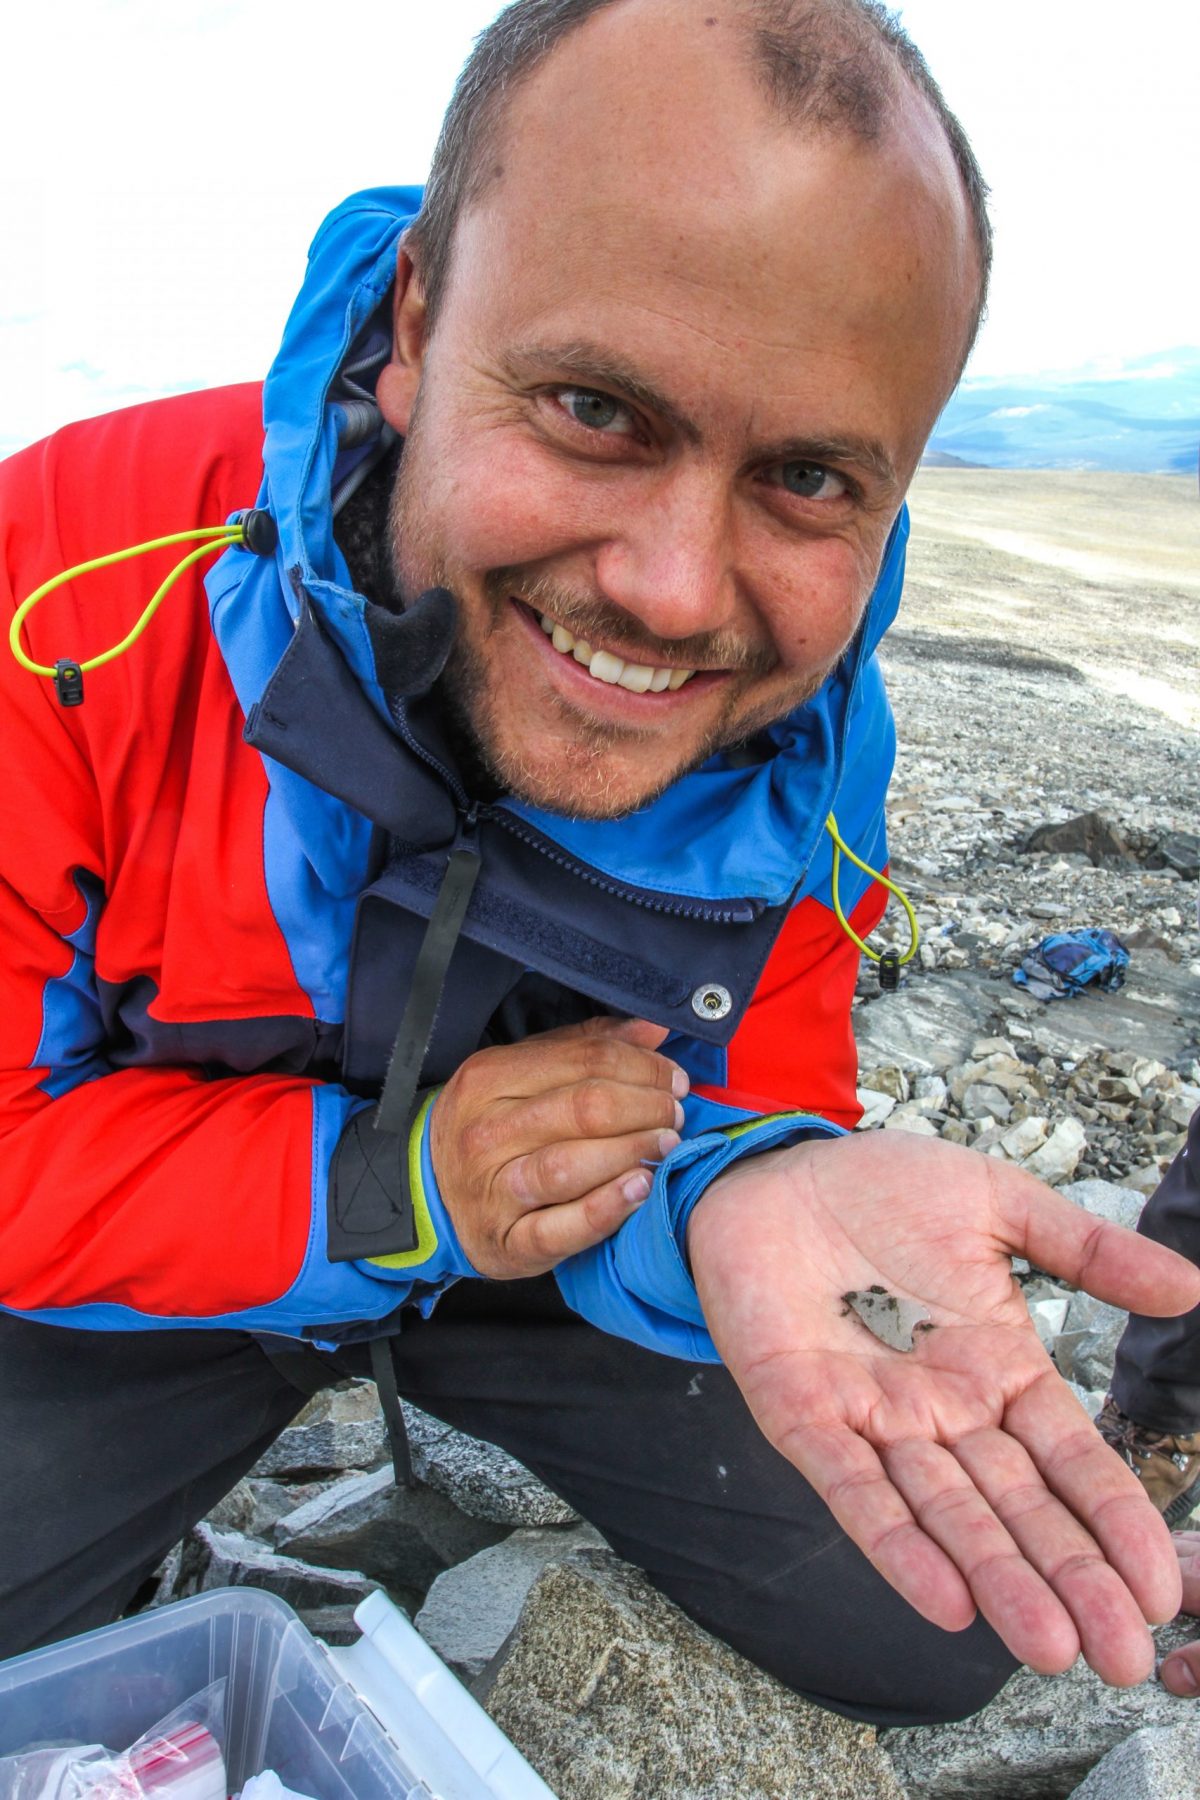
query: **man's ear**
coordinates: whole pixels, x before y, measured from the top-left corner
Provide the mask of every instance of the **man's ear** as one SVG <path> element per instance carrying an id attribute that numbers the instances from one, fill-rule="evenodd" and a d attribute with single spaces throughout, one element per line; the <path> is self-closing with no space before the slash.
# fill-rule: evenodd
<path id="1" fill-rule="evenodd" d="M 393 342 L 391 359 L 381 372 L 376 387 L 376 400 L 387 423 L 402 437 L 406 435 L 420 381 L 427 333 L 427 314 L 422 283 L 411 256 L 402 241 L 397 256 L 397 269 L 393 303 Z"/>

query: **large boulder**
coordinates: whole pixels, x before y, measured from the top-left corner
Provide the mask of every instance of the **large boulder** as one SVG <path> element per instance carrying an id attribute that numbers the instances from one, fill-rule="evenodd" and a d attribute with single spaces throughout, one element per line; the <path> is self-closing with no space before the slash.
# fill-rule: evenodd
<path id="1" fill-rule="evenodd" d="M 1181 1800 L 1200 1791 L 1200 1725 L 1190 1723 L 1167 1727 L 1156 1727 L 1139 1730 L 1108 1754 L 1095 1766 L 1069 1800 Z"/>
<path id="2" fill-rule="evenodd" d="M 255 1466 L 254 1475 L 274 1478 L 376 1468 L 388 1458 L 389 1448 L 375 1385 L 368 1381 L 357 1381 L 319 1392 L 305 1407 L 294 1423 L 283 1431 Z"/>
<path id="3" fill-rule="evenodd" d="M 1081 1660 L 1063 1676 L 1046 1677 L 1021 1669 L 990 1704 L 969 1719 L 944 1725 L 886 1730 L 879 1736 L 908 1795 L 924 1800 L 1064 1800 L 1103 1756 L 1144 1727 L 1171 1727 L 1189 1723 L 1194 1703 L 1174 1697 L 1153 1680 L 1129 1689 L 1108 1688 Z M 1183 1617 L 1155 1633 L 1160 1657 L 1196 1637 L 1197 1621 Z"/>
<path id="4" fill-rule="evenodd" d="M 516 1625 L 529 1589 L 546 1568 L 581 1548 L 602 1547 L 603 1541 L 590 1525 L 522 1529 L 436 1577 L 415 1622 L 419 1632 L 461 1679 L 470 1683 L 488 1667 Z"/>
<path id="5" fill-rule="evenodd" d="M 580 1551 L 545 1572 L 531 1590 L 515 1632 L 492 1677 L 485 1704 L 493 1717 L 563 1800 L 799 1800 L 903 1800 L 902 1791 L 871 1727 L 848 1721 L 808 1704 L 703 1631 L 653 1589 L 645 1577 L 606 1551 Z"/>
<path id="6" fill-rule="evenodd" d="M 353 1620 L 354 1609 L 380 1585 L 359 1571 L 312 1567 L 301 1559 L 273 1552 L 268 1546 L 237 1531 L 219 1529 L 202 1521 L 173 1554 L 156 1598 L 156 1605 L 221 1587 L 246 1586 L 269 1591 L 293 1607 L 310 1631 L 331 1643 L 352 1643 L 359 1635 Z"/>
<path id="7" fill-rule="evenodd" d="M 1027 851 L 1048 851 L 1060 854 L 1077 853 L 1085 855 L 1094 866 L 1132 866 L 1135 860 L 1125 840 L 1112 821 L 1099 811 L 1091 811 L 1062 822 L 1039 825 L 1029 834 L 1024 847 Z"/>
<path id="8" fill-rule="evenodd" d="M 414 1471 L 419 1479 L 451 1500 L 464 1514 L 510 1528 L 560 1525 L 578 1522 L 577 1513 L 505 1450 L 453 1428 L 414 1407 L 405 1404 L 404 1412 Z"/>
<path id="9" fill-rule="evenodd" d="M 445 1497 L 420 1484 L 410 1491 L 395 1486 L 390 1466 L 374 1472 L 345 1477 L 305 1505 L 277 1520 L 273 1534 L 276 1548 L 304 1560 L 333 1568 L 364 1570 L 406 1604 L 418 1602 L 440 1571 L 464 1560 L 504 1535 L 503 1527 L 465 1516 Z"/>
<path id="10" fill-rule="evenodd" d="M 1055 1360 L 1063 1376 L 1087 1389 L 1107 1389 L 1111 1380 L 1118 1346 L 1127 1323 L 1128 1314 L 1081 1291 L 1072 1296 L 1063 1329 L 1054 1346 Z"/>

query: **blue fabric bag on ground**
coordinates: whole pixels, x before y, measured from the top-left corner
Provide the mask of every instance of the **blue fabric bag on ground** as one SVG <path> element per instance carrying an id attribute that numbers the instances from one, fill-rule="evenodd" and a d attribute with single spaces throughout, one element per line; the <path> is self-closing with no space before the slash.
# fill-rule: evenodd
<path id="1" fill-rule="evenodd" d="M 1108 991 L 1119 988 L 1124 982 L 1124 971 L 1130 960 L 1128 951 L 1112 931 L 1101 929 L 1050 934 L 1026 954 L 1013 974 L 1014 983 L 1025 986 L 1034 997 L 1045 1001 L 1077 995 L 1087 986 L 1094 984 Z"/>

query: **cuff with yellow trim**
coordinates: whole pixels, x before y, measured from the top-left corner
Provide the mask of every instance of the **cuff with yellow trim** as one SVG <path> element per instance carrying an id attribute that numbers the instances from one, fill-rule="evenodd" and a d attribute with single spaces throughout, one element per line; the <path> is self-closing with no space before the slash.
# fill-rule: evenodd
<path id="1" fill-rule="evenodd" d="M 711 1131 L 681 1144 L 657 1169 L 650 1197 L 617 1235 L 615 1269 L 624 1286 L 641 1301 L 678 1322 L 704 1329 L 704 1319 L 687 1259 L 686 1234 L 691 1214 L 709 1185 L 736 1160 L 817 1136 L 843 1136 L 843 1128 L 817 1115 L 796 1112 L 773 1115 Z"/>
<path id="2" fill-rule="evenodd" d="M 331 1261 L 355 1261 L 372 1273 L 400 1281 L 445 1282 L 474 1273 L 460 1245 L 436 1184 L 429 1145 L 429 1122 L 437 1089 L 419 1094 L 406 1131 L 400 1134 L 376 1131 L 374 1107 L 363 1107 L 348 1121 L 336 1148 L 330 1169 L 328 1211 L 328 1254 Z"/>

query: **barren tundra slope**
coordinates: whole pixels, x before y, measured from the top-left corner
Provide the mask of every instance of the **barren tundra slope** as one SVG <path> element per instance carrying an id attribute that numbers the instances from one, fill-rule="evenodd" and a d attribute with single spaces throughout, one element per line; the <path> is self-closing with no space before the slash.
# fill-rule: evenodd
<path id="1" fill-rule="evenodd" d="M 1200 727 L 1200 500 L 1193 477 L 1051 471 L 925 470 L 918 475 L 910 500 L 914 524 L 903 627 L 963 637 L 971 635 L 1063 660 L 1111 691 L 1157 707 L 1180 721 Z"/>
<path id="2" fill-rule="evenodd" d="M 1174 1087 L 1200 1081 L 1200 951 L 1196 907 L 1200 844 L 1200 502 L 1189 478 L 1139 475 L 929 470 L 915 483 L 909 581 L 901 614 L 881 653 L 897 719 L 899 750 L 888 810 L 892 867 L 916 903 L 925 939 L 898 995 L 880 997 L 873 973 L 864 972 L 855 1019 L 863 1086 L 884 1068 L 954 1072 L 970 1057 L 973 1042 L 992 1035 L 1017 1043 L 1032 1066 L 1041 1058 L 1037 1112 L 1053 1122 L 1069 1115 L 1087 1128 L 1075 1174 L 1151 1184 L 1178 1145 L 1189 1099 Z M 1023 953 L 1049 932 L 1079 927 L 1111 927 L 1133 952 L 1125 989 L 1041 1006 L 1011 981 Z M 1083 1093 L 1079 1062 L 1099 1053 L 1148 1057 L 1170 1069 L 1135 1105 Z M 996 1116 L 964 1120 L 952 1095 L 922 1126 L 989 1148 Z M 1059 827 L 1084 814 L 1101 814 L 1101 826 L 1068 829 L 1048 844 L 1029 840 L 1039 827 Z M 883 931 L 906 947 L 907 929 L 894 906 Z"/>

